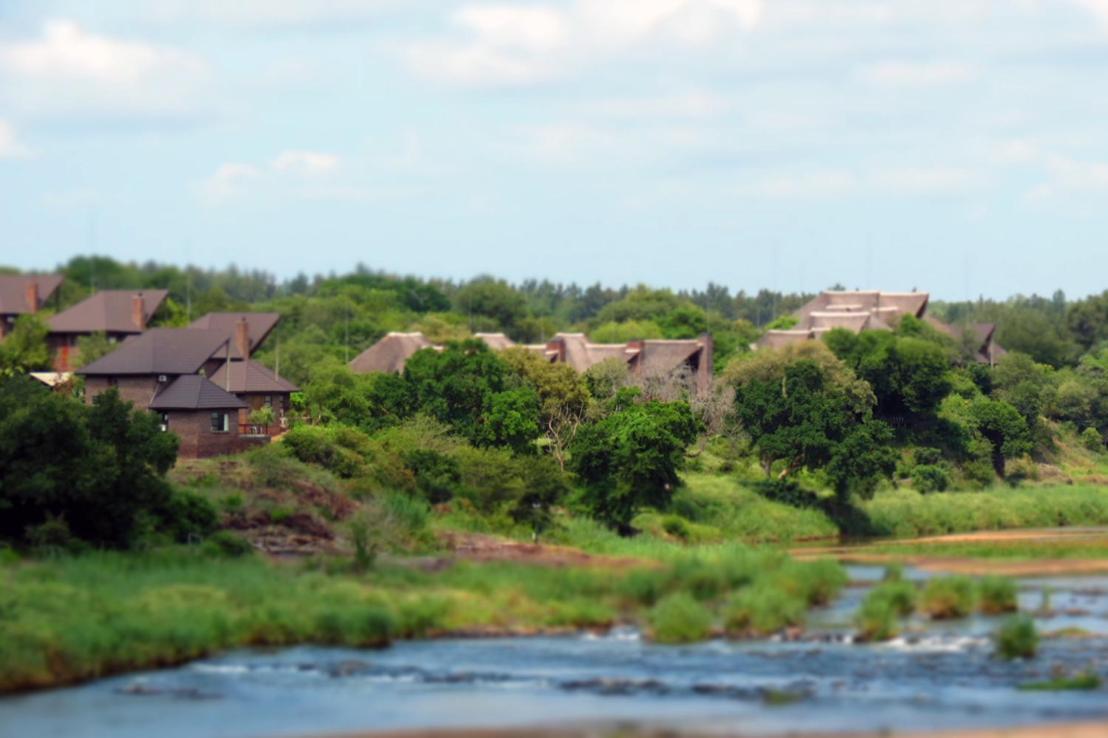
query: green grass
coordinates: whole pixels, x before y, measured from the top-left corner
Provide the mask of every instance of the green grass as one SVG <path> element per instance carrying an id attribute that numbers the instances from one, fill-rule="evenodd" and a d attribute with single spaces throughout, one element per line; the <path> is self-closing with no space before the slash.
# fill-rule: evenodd
<path id="1" fill-rule="evenodd" d="M 978 608 L 983 614 L 993 615 L 1016 612 L 1018 609 L 1017 586 L 1012 580 L 1002 577 L 990 576 L 982 579 L 977 583 L 978 597 Z"/>
<path id="2" fill-rule="evenodd" d="M 1096 690 L 1101 686 L 1102 680 L 1096 672 L 1089 671 L 1080 674 L 1069 676 L 1058 676 L 1048 680 L 1027 683 L 1020 685 L 1019 689 L 1026 691 L 1069 691 Z"/>
<path id="3" fill-rule="evenodd" d="M 536 567 L 518 563 L 458 564 L 433 572 L 400 565 L 379 565 L 360 575 L 353 572 L 348 559 L 315 559 L 302 564 L 272 563 L 258 556 L 216 557 L 209 548 L 159 550 L 143 554 L 101 553 L 42 561 L 8 559 L 0 568 L 0 692 L 57 685 L 124 671 L 179 663 L 232 647 L 315 643 L 377 648 L 400 638 L 417 638 L 446 632 L 517 633 L 548 629 L 608 627 L 617 621 L 650 626 L 661 640 L 706 638 L 705 613 L 709 625 L 719 619 L 725 604 L 742 589 L 775 589 L 798 612 L 833 595 L 846 577 L 836 563 L 797 563 L 780 552 L 752 550 L 735 544 L 688 550 L 671 545 L 669 555 L 632 568 Z"/>
<path id="4" fill-rule="evenodd" d="M 933 619 L 949 619 L 965 617 L 973 612 L 977 604 L 977 589 L 973 580 L 965 577 L 944 577 L 929 580 L 921 593 L 918 604 L 919 610 Z"/>
<path id="5" fill-rule="evenodd" d="M 1015 489 L 996 488 L 980 492 L 948 492 L 923 495 L 909 489 L 902 489 L 879 492 L 874 499 L 862 504 L 877 534 L 902 538 L 984 530 L 1090 525 L 1108 525 L 1108 489 L 1102 486 L 1035 486 Z"/>
<path id="6" fill-rule="evenodd" d="M 1108 558 L 1108 533 L 1098 538 L 1081 539 L 1067 538 L 1040 540 L 985 541 L 909 543 L 898 543 L 894 541 L 878 543 L 866 547 L 866 552 L 911 556 L 932 556 L 939 557 L 1018 560 L 1063 559 L 1099 559 Z"/>
<path id="7" fill-rule="evenodd" d="M 918 593 L 914 584 L 897 578 L 892 578 L 874 587 L 867 595 L 855 616 L 855 623 L 858 629 L 857 637 L 863 641 L 884 641 L 896 637 L 900 632 L 900 618 L 911 614 L 915 609 L 918 597 Z"/>
<path id="8" fill-rule="evenodd" d="M 1026 615 L 1016 615 L 1007 619 L 997 633 L 996 638 L 997 655 L 1004 659 L 1009 660 L 1034 657 L 1038 652 L 1039 636 L 1034 621 Z"/>

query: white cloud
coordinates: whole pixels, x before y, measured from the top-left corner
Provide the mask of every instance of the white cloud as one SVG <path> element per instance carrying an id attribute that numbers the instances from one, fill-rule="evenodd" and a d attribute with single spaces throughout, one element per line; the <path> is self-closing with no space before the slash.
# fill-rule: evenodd
<path id="1" fill-rule="evenodd" d="M 9 158 L 18 158 L 25 157 L 30 155 L 30 151 L 19 139 L 14 128 L 6 120 L 0 119 L 0 159 Z"/>
<path id="2" fill-rule="evenodd" d="M 68 111 L 78 109 L 93 109 L 99 112 L 179 112 L 187 107 L 197 88 L 207 75 L 207 68 L 201 60 L 178 50 L 139 41 L 123 40 L 95 34 L 68 20 L 51 20 L 44 24 L 41 35 L 37 39 L 0 45 L 0 73 L 6 80 L 6 97 L 10 96 L 15 104 L 34 111 Z"/>
<path id="3" fill-rule="evenodd" d="M 870 176 L 870 183 L 879 191 L 892 191 L 911 194 L 953 194 L 979 188 L 985 183 L 985 178 L 981 172 L 971 169 L 956 167 L 934 166 L 883 169 L 872 172 Z"/>
<path id="4" fill-rule="evenodd" d="M 704 48 L 735 39 L 737 35 L 757 27 L 762 13 L 762 0 L 576 0 L 568 6 L 538 5 L 521 6 L 476 3 L 463 6 L 452 15 L 452 22 L 462 39 L 438 39 L 413 43 L 406 48 L 406 60 L 417 73 L 435 79 L 467 86 L 522 86 L 569 74 L 573 71 L 647 47 L 661 45 L 682 48 Z"/>
<path id="5" fill-rule="evenodd" d="M 160 0 L 156 3 L 150 3 L 146 13 L 154 20 L 167 23 L 177 23 L 193 20 L 209 23 L 246 27 L 269 26 L 298 26 L 328 24 L 344 25 L 353 22 L 373 21 L 385 12 L 411 4 L 414 0 Z"/>
<path id="6" fill-rule="evenodd" d="M 740 188 L 740 193 L 776 199 L 803 199 L 835 197 L 844 195 L 855 189 L 858 183 L 857 178 L 852 172 L 845 170 L 815 170 L 815 171 L 768 175 Z"/>
<path id="7" fill-rule="evenodd" d="M 1059 155 L 1051 155 L 1046 157 L 1044 162 L 1046 179 L 1029 193 L 1030 199 L 1037 200 L 1049 199 L 1064 194 L 1095 192 L 1102 193 L 1108 191 L 1108 163 L 1103 162 L 1079 160 Z"/>
<path id="8" fill-rule="evenodd" d="M 282 179 L 284 184 L 296 186 L 301 183 L 309 185 L 334 172 L 340 165 L 340 158 L 334 154 L 305 150 L 286 150 L 281 152 L 265 165 L 237 162 L 222 163 L 201 185 L 201 193 L 210 201 L 222 201 L 246 193 L 248 189 L 268 189 L 280 184 L 278 180 Z M 309 188 L 300 193 L 312 197 L 316 191 Z"/>
<path id="9" fill-rule="evenodd" d="M 1073 0 L 1078 6 L 1082 7 L 1097 18 L 1097 19 L 1108 27 L 1108 0 Z"/>
<path id="10" fill-rule="evenodd" d="M 871 84 L 889 87 L 917 87 L 936 86 L 966 82 L 977 77 L 977 71 L 970 65 L 954 62 L 931 61 L 927 62 L 901 61 L 884 61 L 863 68 L 860 72 L 861 79 Z"/>
<path id="11" fill-rule="evenodd" d="M 709 90 L 694 89 L 679 93 L 646 97 L 624 98 L 613 98 L 599 102 L 593 107 L 598 113 L 614 117 L 641 118 L 707 118 L 727 110 L 730 106 L 729 100 L 724 96 Z"/>
<path id="12" fill-rule="evenodd" d="M 339 158 L 332 154 L 312 151 L 298 150 L 287 150 L 280 153 L 271 163 L 271 167 L 274 171 L 283 172 L 288 172 L 305 175 L 316 175 L 323 174 L 333 171 L 339 164 Z"/>

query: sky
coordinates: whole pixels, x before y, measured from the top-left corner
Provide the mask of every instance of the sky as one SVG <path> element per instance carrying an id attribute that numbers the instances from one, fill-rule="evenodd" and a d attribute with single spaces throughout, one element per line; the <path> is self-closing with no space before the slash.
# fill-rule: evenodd
<path id="1" fill-rule="evenodd" d="M 816 290 L 831 286 L 928 291 L 947 300 L 1063 290 L 1076 298 L 1108 287 L 1108 0 L 178 0 L 1 0 L 0 13 L 0 264 L 44 270 L 80 253 L 103 253 L 121 259 L 266 269 L 282 277 L 350 270 L 357 263 L 397 273 L 454 278 L 490 273 L 515 281 L 529 278 L 690 288 L 713 282 L 738 289 Z"/>

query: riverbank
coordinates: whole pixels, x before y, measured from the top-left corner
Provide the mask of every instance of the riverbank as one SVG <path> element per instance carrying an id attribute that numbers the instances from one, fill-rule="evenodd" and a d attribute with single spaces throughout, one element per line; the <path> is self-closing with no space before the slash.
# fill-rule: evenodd
<path id="1" fill-rule="evenodd" d="M 622 725 L 570 728 L 491 729 L 398 731 L 346 734 L 329 738 L 782 738 L 759 733 L 708 733 L 686 732 L 670 728 L 660 729 Z M 1035 726 L 989 729 L 920 732 L 897 732 L 883 731 L 840 733 L 789 733 L 788 738 L 921 738 L 1102 738 L 1108 734 L 1108 722 L 1090 723 L 1060 723 Z"/>
<path id="2" fill-rule="evenodd" d="M 670 728 L 660 729 L 623 725 L 569 728 L 493 729 L 397 731 L 348 734 L 330 738 L 781 738 L 757 733 L 708 733 L 686 732 Z M 788 738 L 921 738 L 1102 738 L 1108 734 L 1108 722 L 1089 723 L 1061 723 L 1007 728 L 917 732 L 897 732 L 884 731 L 840 733 L 817 733 L 797 732 L 789 733 Z"/>

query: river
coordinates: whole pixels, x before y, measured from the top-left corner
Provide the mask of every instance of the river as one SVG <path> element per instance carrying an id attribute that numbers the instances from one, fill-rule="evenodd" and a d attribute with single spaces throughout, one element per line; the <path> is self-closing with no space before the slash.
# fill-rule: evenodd
<path id="1" fill-rule="evenodd" d="M 255 738 L 400 728 L 502 726 L 624 720 L 724 732 L 782 733 L 800 730 L 815 731 L 983 727 L 1108 718 L 1108 689 L 1085 692 L 1025 692 L 1018 685 L 1051 677 L 1053 670 L 1095 670 L 1108 682 L 1108 576 L 1021 580 L 1020 609 L 1036 611 L 1049 588 L 1052 614 L 1036 618 L 1041 633 L 1078 627 L 1092 634 L 1081 638 L 1045 638 L 1037 659 L 1005 663 L 993 656 L 990 636 L 1000 621 L 982 616 L 945 624 L 913 620 L 910 635 L 886 644 L 863 645 L 850 643 L 850 616 L 881 569 L 849 566 L 853 583 L 833 605 L 813 613 L 806 635 L 799 641 L 711 642 L 681 647 L 653 645 L 628 628 L 601 635 L 475 640 L 444 640 L 400 643 L 381 651 L 304 647 L 267 651 L 236 651 L 176 668 L 110 678 L 79 686 L 0 699 L 0 733 L 4 738 L 108 736 L 126 738 Z"/>

